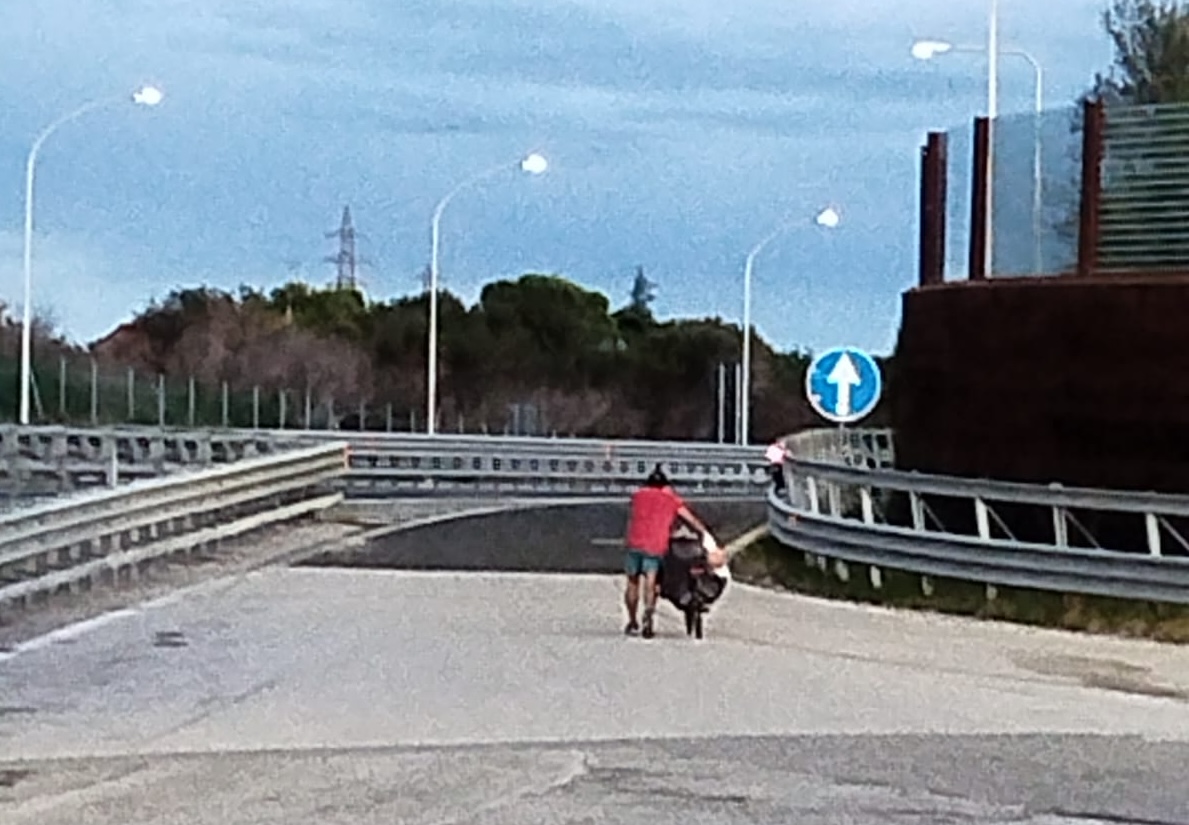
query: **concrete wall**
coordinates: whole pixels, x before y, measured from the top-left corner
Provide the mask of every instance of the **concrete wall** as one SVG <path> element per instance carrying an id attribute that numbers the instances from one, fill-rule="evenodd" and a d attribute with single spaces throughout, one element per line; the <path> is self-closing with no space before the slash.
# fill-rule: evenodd
<path id="1" fill-rule="evenodd" d="M 1009 480 L 1172 492 L 1189 492 L 1189 275 L 1021 278 L 947 284 L 910 290 L 903 295 L 903 317 L 896 357 L 897 385 L 892 411 L 898 465 L 906 469 Z"/>

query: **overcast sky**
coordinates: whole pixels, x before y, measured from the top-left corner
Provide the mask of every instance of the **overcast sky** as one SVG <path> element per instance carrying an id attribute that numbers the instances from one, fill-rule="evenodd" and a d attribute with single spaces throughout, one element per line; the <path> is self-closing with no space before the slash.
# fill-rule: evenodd
<path id="1" fill-rule="evenodd" d="M 657 281 L 659 315 L 741 315 L 743 262 L 748 249 L 788 215 L 798 222 L 756 261 L 754 317 L 762 335 L 783 348 L 851 343 L 881 352 L 891 349 L 899 319 L 899 295 L 915 278 L 918 147 L 926 131 L 966 122 L 986 108 L 985 58 L 957 53 L 924 65 L 908 55 L 914 37 L 936 36 L 979 46 L 987 37 L 983 0 L 729 0 L 157 0 L 9 0 L 0 32 L 0 299 L 19 306 L 24 163 L 31 141 L 46 124 L 87 100 L 158 82 L 168 97 L 156 110 L 115 104 L 62 127 L 45 146 L 37 168 L 35 307 L 50 310 L 73 338 L 91 341 L 176 286 L 274 286 L 295 275 L 323 284 L 333 279 L 334 241 L 324 237 L 349 203 L 359 232 L 365 289 L 377 300 L 415 292 L 429 256 L 429 222 L 436 201 L 458 183 L 498 163 L 510 170 L 458 195 L 444 214 L 442 245 L 443 285 L 473 301 L 484 281 L 531 271 L 562 273 L 624 304 L 636 264 Z M 1110 58 L 1098 18 L 1103 0 L 1001 0 L 1003 45 L 1026 48 L 1045 65 L 1048 99 L 1064 105 Z M 1002 60 L 1000 109 L 1025 112 L 1032 104 L 1032 74 L 1023 61 Z M 519 155 L 535 147 L 552 161 L 547 175 L 532 179 L 512 169 Z M 839 207 L 844 222 L 833 232 L 814 226 L 813 215 L 828 203 Z"/>

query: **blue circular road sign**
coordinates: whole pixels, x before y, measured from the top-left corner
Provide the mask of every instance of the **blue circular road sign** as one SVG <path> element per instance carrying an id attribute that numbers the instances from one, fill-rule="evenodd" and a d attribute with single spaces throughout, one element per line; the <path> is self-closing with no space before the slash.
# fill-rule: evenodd
<path id="1" fill-rule="evenodd" d="M 818 414 L 830 421 L 840 424 L 852 423 L 869 415 L 878 403 L 882 390 L 882 377 L 877 363 L 868 353 L 853 347 L 838 347 L 823 352 L 814 358 L 806 374 L 806 391 L 809 402 Z"/>

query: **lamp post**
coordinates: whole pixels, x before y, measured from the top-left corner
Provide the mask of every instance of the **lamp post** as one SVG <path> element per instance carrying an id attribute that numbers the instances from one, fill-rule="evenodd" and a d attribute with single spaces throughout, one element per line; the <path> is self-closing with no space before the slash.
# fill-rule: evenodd
<path id="1" fill-rule="evenodd" d="M 535 175 L 543 174 L 548 167 L 547 160 L 540 154 L 533 152 L 511 164 L 503 163 L 478 174 L 457 185 L 440 200 L 434 210 L 431 225 L 431 260 L 430 269 L 426 412 L 427 416 L 426 432 L 431 435 L 436 432 L 437 400 L 438 312 L 440 224 L 444 209 L 454 196 L 464 189 L 517 166 L 523 171 Z"/>
<path id="2" fill-rule="evenodd" d="M 124 94 L 95 100 L 84 104 L 55 120 L 37 136 L 27 157 L 26 170 L 23 265 L 24 283 L 20 367 L 19 424 L 29 425 L 30 410 L 31 368 L 32 281 L 33 202 L 36 161 L 40 150 L 48 138 L 60 127 L 91 111 L 113 104 L 130 101 L 138 105 L 154 106 L 160 103 L 164 96 L 160 89 L 153 86 L 143 86 L 130 96 Z"/>
<path id="3" fill-rule="evenodd" d="M 1021 58 L 1028 62 L 1034 74 L 1034 124 L 1032 217 L 1034 241 L 1034 266 L 1037 275 L 1043 271 L 1043 257 L 1041 240 L 1043 196 L 1042 139 L 1042 123 L 1044 103 L 1044 75 L 1043 68 L 1037 58 L 1027 51 L 1019 48 L 1011 47 L 998 50 L 1003 54 Z M 965 45 L 956 45 L 942 40 L 921 40 L 913 44 L 912 53 L 916 59 L 927 60 L 950 52 L 965 53 L 981 53 L 985 51 L 984 47 Z"/>
<path id="4" fill-rule="evenodd" d="M 739 445 L 747 445 L 749 438 L 751 357 L 751 304 L 752 280 L 755 260 L 759 253 L 770 243 L 775 240 L 797 223 L 796 219 L 781 224 L 751 249 L 746 257 L 744 271 L 743 324 L 741 371 L 739 390 L 739 404 L 737 432 Z M 841 219 L 838 211 L 832 207 L 827 207 L 818 213 L 815 220 L 818 225 L 830 229 L 837 227 Z"/>
<path id="5" fill-rule="evenodd" d="M 985 212 L 985 232 L 987 241 L 984 255 L 986 276 L 992 277 L 994 273 L 993 267 L 994 257 L 994 233 L 995 225 L 993 217 L 994 199 L 995 129 L 998 112 L 998 62 L 999 56 L 998 13 L 998 0 L 989 0 L 988 11 L 988 37 L 987 41 L 988 71 L 987 83 L 988 87 L 988 149 L 986 162 L 987 178 Z"/>

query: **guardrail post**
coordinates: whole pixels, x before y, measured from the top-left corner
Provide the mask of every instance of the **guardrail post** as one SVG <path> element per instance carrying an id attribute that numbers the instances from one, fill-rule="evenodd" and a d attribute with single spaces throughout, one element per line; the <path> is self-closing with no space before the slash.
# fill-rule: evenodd
<path id="1" fill-rule="evenodd" d="M 195 426 L 196 418 L 196 382 L 194 376 L 190 376 L 188 382 L 188 426 L 192 428 Z"/>
<path id="2" fill-rule="evenodd" d="M 1161 538 L 1159 521 L 1157 515 L 1153 513 L 1145 513 L 1145 521 L 1147 537 L 1147 542 L 1150 555 L 1155 556 L 1161 556 Z"/>
<path id="3" fill-rule="evenodd" d="M 160 427 L 164 428 L 166 421 L 166 396 L 165 377 L 163 373 L 158 373 L 157 399 L 158 409 L 158 423 Z"/>
<path id="4" fill-rule="evenodd" d="M 127 419 L 130 423 L 135 417 L 135 373 L 133 367 L 128 367 L 127 372 L 127 384 L 126 388 L 127 398 Z"/>
<path id="5" fill-rule="evenodd" d="M 816 515 L 820 514 L 820 502 L 816 479 L 811 476 L 806 476 L 806 483 L 808 500 L 811 513 Z"/>
<path id="6" fill-rule="evenodd" d="M 986 503 L 979 497 L 974 500 L 977 527 L 979 538 L 984 541 L 989 540 L 991 537 L 989 514 Z"/>
<path id="7" fill-rule="evenodd" d="M 1066 517 L 1064 509 L 1060 507 L 1053 507 L 1053 514 L 1054 534 L 1055 546 L 1063 548 L 1068 547 L 1068 534 Z"/>
<path id="8" fill-rule="evenodd" d="M 864 523 L 869 525 L 875 522 L 874 516 L 872 495 L 870 487 L 865 486 L 860 488 L 862 515 Z"/>
<path id="9" fill-rule="evenodd" d="M 229 386 L 227 381 L 223 381 L 221 389 L 221 414 L 222 426 L 224 429 L 229 428 L 230 417 L 229 412 Z"/>
<path id="10" fill-rule="evenodd" d="M 926 531 L 927 527 L 925 516 L 924 503 L 919 493 L 910 490 L 909 495 L 912 521 L 914 530 L 922 532 Z"/>
<path id="11" fill-rule="evenodd" d="M 834 517 L 841 517 L 841 490 L 838 484 L 831 482 L 827 482 L 827 486 L 830 515 Z"/>
<path id="12" fill-rule="evenodd" d="M 118 485 L 119 470 L 118 463 L 118 449 L 113 441 L 108 464 L 106 476 L 107 486 L 113 488 Z"/>
<path id="13" fill-rule="evenodd" d="M 260 430 L 260 389 L 259 385 L 253 385 L 252 410 L 252 427 L 256 430 Z"/>
<path id="14" fill-rule="evenodd" d="M 284 429 L 287 422 L 287 393 L 283 388 L 278 391 L 278 429 Z"/>
<path id="15" fill-rule="evenodd" d="M 1052 509 L 1052 515 L 1054 534 L 1054 543 L 1056 547 L 1068 548 L 1068 527 L 1066 517 L 1065 508 L 1055 505 Z M 1059 490 L 1064 486 L 1059 483 L 1055 482 L 1049 485 L 1051 490 Z"/>

